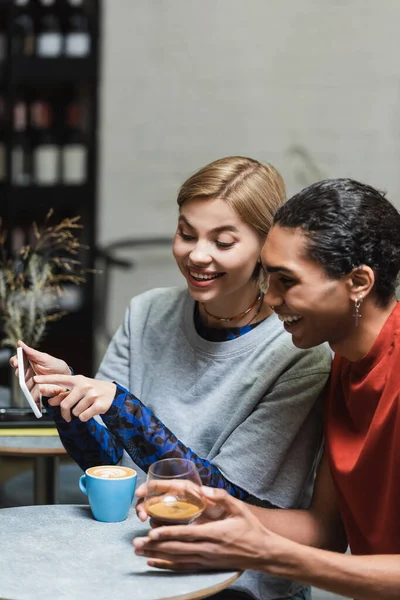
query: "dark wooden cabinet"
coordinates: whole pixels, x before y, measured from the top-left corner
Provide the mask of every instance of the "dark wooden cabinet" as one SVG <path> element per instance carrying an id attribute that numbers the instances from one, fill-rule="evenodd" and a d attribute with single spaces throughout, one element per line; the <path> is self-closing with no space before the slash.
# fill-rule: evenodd
<path id="1" fill-rule="evenodd" d="M 96 235 L 99 63 L 100 15 L 101 9 L 100 0 L 0 0 L 0 216 L 8 233 L 8 244 L 10 253 L 21 244 L 28 242 L 33 222 L 41 223 L 50 209 L 54 210 L 52 221 L 57 222 L 66 217 L 79 216 L 83 229 L 80 235 L 80 242 L 88 247 L 79 257 L 87 270 L 94 267 Z M 48 325 L 48 331 L 39 349 L 63 358 L 77 371 L 91 376 L 94 369 L 94 288 L 93 275 L 89 274 L 86 283 L 76 289 L 65 317 Z M 9 370 L 3 369 L 0 373 L 0 384 L 8 384 Z"/>

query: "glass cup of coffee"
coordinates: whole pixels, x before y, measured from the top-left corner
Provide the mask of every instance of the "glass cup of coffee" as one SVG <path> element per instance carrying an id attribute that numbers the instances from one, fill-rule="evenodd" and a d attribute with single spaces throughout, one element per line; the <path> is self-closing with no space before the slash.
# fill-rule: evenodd
<path id="1" fill-rule="evenodd" d="M 153 520 L 162 525 L 185 524 L 191 523 L 201 515 L 205 508 L 205 503 L 200 492 L 201 480 L 195 464 L 191 460 L 176 458 L 170 458 L 155 462 L 149 468 L 147 476 L 147 494 L 145 498 L 144 505 L 148 514 Z"/>
<path id="2" fill-rule="evenodd" d="M 85 472 L 85 474 L 80 477 L 79 484 L 80 489 L 88 496 L 89 503 L 93 515 L 96 520 L 104 522 L 118 522 L 126 519 L 134 497 L 137 475 L 135 470 L 131 468 L 115 465 L 89 467 Z"/>

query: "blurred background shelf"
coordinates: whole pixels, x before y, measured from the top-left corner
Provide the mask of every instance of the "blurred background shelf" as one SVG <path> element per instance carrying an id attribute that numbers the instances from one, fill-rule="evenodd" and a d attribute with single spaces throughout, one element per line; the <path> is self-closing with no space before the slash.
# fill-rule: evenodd
<path id="1" fill-rule="evenodd" d="M 56 212 L 57 210 L 74 209 L 78 210 L 83 206 L 93 206 L 94 200 L 91 191 L 90 185 L 86 185 L 66 186 L 59 185 L 49 186 L 10 187 L 8 192 L 12 197 L 12 203 L 9 207 L 9 215 L 13 215 L 15 219 L 21 211 L 26 211 L 28 203 L 34 204 L 35 210 L 37 215 L 41 212 L 47 212 L 51 206 Z"/>
<path id="2" fill-rule="evenodd" d="M 96 82 L 96 62 L 94 57 L 86 58 L 39 58 L 21 57 L 13 60 L 10 76 L 12 84 L 39 84 L 43 83 L 55 86 L 69 82 L 90 81 Z M 0 80 L 5 78 L 5 71 L 4 67 L 0 71 Z"/>
<path id="3" fill-rule="evenodd" d="M 32 242 L 34 221 L 40 226 L 49 210 L 53 210 L 52 223 L 59 223 L 62 219 L 79 217 L 82 230 L 78 235 L 82 247 L 77 258 L 81 261 L 83 269 L 91 271 L 95 266 L 97 212 L 98 148 L 98 114 L 100 75 L 99 43 L 100 39 L 101 0 L 1 0 L 0 8 L 0 217 L 7 234 L 7 252 L 12 255 L 21 247 Z M 83 372 L 89 376 L 94 374 L 94 321 L 93 308 L 95 295 L 93 274 L 88 274 L 86 283 L 64 298 L 71 313 L 48 325 L 48 331 L 39 349 L 63 358 L 78 372 Z M 0 385 L 7 386 L 11 382 L 9 365 L 0 366 Z"/>

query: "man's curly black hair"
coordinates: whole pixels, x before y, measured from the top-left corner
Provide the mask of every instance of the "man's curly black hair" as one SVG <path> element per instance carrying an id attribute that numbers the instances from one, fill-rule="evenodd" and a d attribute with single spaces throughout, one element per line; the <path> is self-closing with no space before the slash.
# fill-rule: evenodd
<path id="1" fill-rule="evenodd" d="M 337 279 L 351 272 L 353 268 L 366 264 L 375 272 L 375 284 L 373 290 L 378 305 L 385 307 L 395 294 L 400 268 L 400 214 L 392 204 L 386 199 L 384 194 L 370 186 L 351 179 L 343 178 L 324 180 L 311 185 L 298 193 L 285 203 L 275 214 L 274 223 L 285 228 L 301 228 L 307 239 L 307 257 L 323 266 L 328 276 Z"/>

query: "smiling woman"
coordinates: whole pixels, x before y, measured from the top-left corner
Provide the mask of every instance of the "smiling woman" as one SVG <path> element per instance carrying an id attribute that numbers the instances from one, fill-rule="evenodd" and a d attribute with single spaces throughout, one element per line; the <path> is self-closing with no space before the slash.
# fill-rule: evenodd
<path id="1" fill-rule="evenodd" d="M 139 473 L 160 459 L 175 457 L 194 461 L 203 484 L 225 489 L 232 496 L 265 506 L 306 507 L 309 501 L 321 440 L 320 402 L 318 398 L 330 372 L 331 356 L 326 346 L 305 351 L 296 349 L 264 297 L 266 278 L 260 262 L 260 252 L 276 210 L 285 200 L 284 183 L 275 168 L 246 157 L 226 157 L 203 167 L 183 184 L 178 194 L 179 215 L 173 246 L 176 261 L 187 282 L 187 288 L 153 289 L 132 299 L 123 324 L 115 334 L 95 379 L 71 375 L 66 364 L 29 348 L 24 348 L 38 375 L 35 380 L 43 395 L 52 395 L 48 404 L 65 447 L 83 469 L 100 464 L 134 464 Z M 234 585 L 236 598 L 302 598 L 308 593 L 301 583 L 248 571 Z M 106 427 L 93 419 L 100 414 Z"/>

